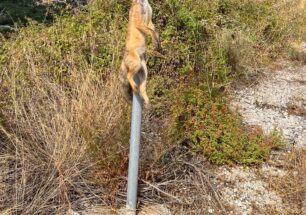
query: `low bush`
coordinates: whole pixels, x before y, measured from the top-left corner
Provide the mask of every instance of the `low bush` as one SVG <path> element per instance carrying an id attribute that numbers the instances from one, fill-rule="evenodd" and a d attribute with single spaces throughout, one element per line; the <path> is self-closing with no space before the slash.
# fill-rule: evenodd
<path id="1" fill-rule="evenodd" d="M 172 108 L 173 124 L 171 132 L 175 140 L 189 144 L 194 151 L 203 153 L 211 162 L 218 164 L 231 164 L 235 163 L 242 164 L 255 164 L 263 162 L 269 157 L 271 149 L 278 149 L 285 145 L 276 131 L 268 136 L 264 135 L 262 130 L 258 128 L 251 128 L 245 127 L 239 114 L 234 112 L 228 108 L 227 99 L 217 93 L 212 96 L 208 94 L 208 90 L 204 84 L 190 89 L 180 88 L 173 96 L 177 99 Z"/>

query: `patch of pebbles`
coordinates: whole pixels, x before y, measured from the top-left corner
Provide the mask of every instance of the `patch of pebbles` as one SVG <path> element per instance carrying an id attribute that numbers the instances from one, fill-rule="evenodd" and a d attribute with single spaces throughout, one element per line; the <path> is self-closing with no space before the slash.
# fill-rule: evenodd
<path id="1" fill-rule="evenodd" d="M 280 131 L 289 144 L 289 148 L 294 147 L 302 148 L 306 147 L 306 66 L 298 68 L 290 67 L 274 72 L 268 72 L 264 74 L 264 78 L 255 86 L 235 91 L 232 107 L 240 112 L 246 124 L 253 126 L 259 126 L 263 129 L 265 133 L 269 133 L 276 129 Z M 253 168 L 231 167 L 226 168 L 220 167 L 217 172 L 216 183 L 222 196 L 222 201 L 228 203 L 233 209 L 232 214 L 246 215 L 253 214 L 266 214 L 269 208 L 273 208 L 273 213 L 282 214 L 283 209 L 282 198 L 275 192 L 269 189 L 268 185 L 264 180 L 265 178 L 285 176 L 286 172 L 282 169 L 268 164 L 263 164 L 259 169 Z"/>
<path id="2" fill-rule="evenodd" d="M 265 78 L 257 85 L 251 88 L 246 88 L 242 90 L 234 92 L 234 96 L 235 98 L 232 104 L 234 108 L 238 108 L 243 117 L 245 122 L 250 125 L 254 125 L 262 127 L 265 132 L 268 133 L 276 129 L 282 132 L 283 136 L 289 143 L 298 147 L 306 147 L 306 66 L 303 67 L 298 69 L 291 68 L 287 68 L 279 71 L 267 73 L 265 74 Z"/>
<path id="3" fill-rule="evenodd" d="M 270 208 L 275 208 L 281 215 L 282 207 L 282 199 L 278 194 L 273 191 L 269 190 L 268 184 L 261 180 L 256 170 L 248 168 L 233 167 L 231 168 L 223 168 L 218 171 L 219 173 L 217 177 L 218 183 L 223 185 L 220 188 L 220 192 L 222 195 L 222 202 L 224 202 L 231 206 L 235 210 L 228 213 L 235 214 L 243 215 L 256 214 L 264 214 Z M 274 170 L 269 167 L 265 167 L 266 170 L 267 168 L 275 174 Z M 256 212 L 252 211 L 256 208 Z"/>

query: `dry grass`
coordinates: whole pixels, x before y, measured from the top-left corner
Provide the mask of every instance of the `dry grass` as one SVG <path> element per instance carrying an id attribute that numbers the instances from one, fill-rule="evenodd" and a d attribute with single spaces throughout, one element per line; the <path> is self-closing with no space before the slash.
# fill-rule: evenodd
<path id="1" fill-rule="evenodd" d="M 78 27 L 62 20 L 48 29 L 34 24 L 26 30 L 20 32 L 20 37 L 6 44 L 6 54 L 2 60 L 1 76 L 3 80 L 0 90 L 2 94 L 0 108 L 0 140 L 0 167 L 0 183 L 3 187 L 0 192 L 0 211 L 8 211 L 19 214 L 47 214 L 62 213 L 71 207 L 75 208 L 82 207 L 84 202 L 103 201 L 100 193 L 106 193 L 101 185 L 98 192 L 89 180 L 96 173 L 92 170 L 109 173 L 111 168 L 118 170 L 118 166 L 126 160 L 127 152 L 125 135 L 127 131 L 124 127 L 129 124 L 126 114 L 130 111 L 122 99 L 115 71 L 116 64 L 119 60 L 119 51 L 114 51 L 111 61 L 112 65 L 107 68 L 94 64 L 98 61 L 91 61 L 96 55 L 96 43 L 98 39 L 97 29 L 93 27 L 94 23 L 90 23 L 80 36 Z M 106 40 L 115 42 L 116 38 Z M 79 23 L 77 19 L 72 22 Z M 85 55 L 84 49 L 88 50 Z"/>
<path id="2" fill-rule="evenodd" d="M 124 175 L 119 169 L 125 170 L 125 164 L 127 160 L 127 139 L 129 120 L 128 114 L 129 110 L 120 92 L 116 72 L 120 59 L 120 48 L 123 35 L 114 36 L 104 33 L 104 26 L 110 27 L 117 32 L 120 27 L 121 14 L 115 23 L 109 24 L 111 18 L 104 15 L 96 16 L 93 9 L 86 13 L 67 18 L 60 18 L 48 27 L 41 24 L 30 22 L 28 27 L 20 30 L 18 37 L 13 36 L 10 40 L 4 41 L 1 48 L 5 55 L 1 55 L 0 84 L 0 185 L 0 213 L 17 214 L 62 214 L 70 208 L 79 209 L 93 202 L 107 204 L 108 181 L 118 175 Z M 111 3 L 104 3 L 99 9 L 109 11 L 107 7 L 113 7 Z M 94 182 L 97 172 L 106 177 L 100 177 Z M 112 47 L 111 55 L 107 55 L 108 47 Z M 101 184 L 97 190 L 93 184 Z M 103 50 L 98 50 L 99 43 Z"/>
<path id="3" fill-rule="evenodd" d="M 306 149 L 296 149 L 286 155 L 283 162 L 284 164 L 284 168 L 287 173 L 283 177 L 279 178 L 272 178 L 269 182 L 271 187 L 279 193 L 283 200 L 284 209 L 285 209 L 284 213 L 289 215 L 294 214 L 306 214 Z"/>
<path id="4" fill-rule="evenodd" d="M 96 10 L 92 9 L 86 13 L 64 18 L 60 18 L 50 26 L 30 22 L 28 27 L 21 29 L 17 36 L 5 41 L 1 50 L 7 54 L 1 56 L 1 65 L 0 75 L 2 82 L 0 86 L 0 184 L 4 186 L 0 193 L 0 211 L 6 211 L 17 214 L 62 214 L 70 208 L 77 209 L 94 202 L 107 204 L 107 181 L 119 175 L 125 174 L 118 169 L 125 169 L 125 164 L 127 160 L 127 139 L 129 120 L 127 116 L 129 110 L 120 92 L 116 72 L 120 59 L 120 51 L 122 35 L 115 36 L 103 33 L 106 26 L 116 31 L 120 28 L 120 13 L 116 22 L 109 24 L 112 18 L 105 15 L 96 16 Z M 110 9 L 113 3 L 103 3 L 99 12 Z M 97 172 L 106 177 L 101 177 L 93 184 Z M 92 185 L 98 183 L 102 184 L 98 189 Z M 112 52 L 108 55 L 108 47 L 112 47 Z"/>
<path id="5" fill-rule="evenodd" d="M 219 191 L 213 182 L 214 174 L 212 170 L 213 166 L 202 157 L 188 152 L 188 148 L 184 146 L 177 146 L 170 150 L 161 157 L 159 163 L 156 164 L 153 171 L 142 177 L 140 188 L 140 202 L 148 204 L 159 204 L 168 206 L 172 214 L 180 214 L 184 215 L 199 214 L 207 214 L 209 210 L 216 214 L 226 214 L 229 208 L 221 200 Z"/>
<path id="6" fill-rule="evenodd" d="M 6 119 L 9 119 L 9 125 L 1 126 L 1 133 L 6 140 L 6 144 L 2 146 L 1 155 L 1 169 L 6 166 L 7 172 L 1 172 L 1 176 L 6 185 L 0 197 L 2 210 L 10 206 L 12 211 L 17 211 L 23 214 L 47 214 L 55 210 L 72 206 L 70 202 L 74 196 L 69 194 L 76 193 L 78 197 L 73 201 L 81 201 L 82 195 L 90 191 L 86 184 L 86 175 L 94 164 L 88 155 L 89 141 L 87 134 L 93 138 L 99 136 L 100 140 L 105 140 L 111 136 L 114 128 L 122 115 L 123 108 L 116 83 L 112 78 L 106 83 L 100 82 L 96 85 L 90 78 L 90 70 L 85 77 L 78 76 L 79 81 L 72 93 L 68 93 L 59 86 L 34 76 L 32 80 L 35 88 L 23 89 L 27 96 L 14 99 L 14 105 L 10 112 L 6 112 Z M 107 153 L 113 150 L 104 142 L 103 149 Z M 100 159 L 108 159 L 106 157 Z"/>

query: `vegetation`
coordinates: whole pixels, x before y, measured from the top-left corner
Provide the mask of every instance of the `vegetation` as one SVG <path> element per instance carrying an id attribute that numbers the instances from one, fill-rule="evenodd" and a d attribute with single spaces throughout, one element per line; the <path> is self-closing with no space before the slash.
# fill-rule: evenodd
<path id="1" fill-rule="evenodd" d="M 99 174 L 104 176 L 104 180 L 112 179 L 117 175 L 124 175 L 117 169 L 125 169 L 128 140 L 127 136 L 129 121 L 127 116 L 129 110 L 121 98 L 116 73 L 121 54 L 121 49 L 124 38 L 123 34 L 110 34 L 105 31 L 119 32 L 123 22 L 123 6 L 118 4 L 114 8 L 114 3 L 106 3 L 97 1 L 96 5 L 92 5 L 87 12 L 57 18 L 53 25 L 49 26 L 32 21 L 28 23 L 28 27 L 20 29 L 17 36 L 5 41 L 1 49 L 1 77 L 3 81 L 1 85 L 1 117 L 4 121 L 0 128 L 4 143 L 0 142 L 2 151 L 3 165 L 7 168 L 13 165 L 19 166 L 14 173 L 7 173 L 6 178 L 15 178 L 15 183 L 6 186 L 1 196 L 0 211 L 5 207 L 22 214 L 52 213 L 52 205 L 56 204 L 64 208 L 70 204 L 66 197 L 68 191 L 65 186 L 69 186 L 69 193 L 77 193 L 80 199 L 84 198 L 80 192 L 89 192 L 92 188 L 88 187 L 84 189 L 84 184 L 94 168 L 89 168 L 93 166 L 99 166 Z"/>
<path id="2" fill-rule="evenodd" d="M 283 146 L 281 138 L 275 133 L 269 137 L 265 137 L 259 128 L 245 128 L 239 115 L 233 112 L 228 108 L 226 99 L 219 95 L 209 96 L 208 90 L 205 86 L 193 87 L 186 91 L 182 89 L 175 95 L 180 96 L 173 109 L 174 120 L 172 133 L 182 141 L 190 143 L 192 148 L 203 153 L 207 156 L 209 161 L 219 164 L 229 164 L 233 163 L 248 164 L 260 163 L 268 157 L 272 148 L 278 148 Z"/>
<path id="3" fill-rule="evenodd" d="M 284 197 L 284 214 L 296 214 L 303 213 L 305 209 L 305 205 L 304 203 L 305 199 L 306 171 L 306 153 L 305 148 L 301 150 L 294 150 L 289 153 L 285 156 L 285 167 L 286 173 L 280 178 L 270 178 L 267 180 L 271 187 L 276 191 L 282 196 Z"/>
<path id="4" fill-rule="evenodd" d="M 262 131 L 256 129 L 244 128 L 239 116 L 228 108 L 228 99 L 225 98 L 227 89 L 236 81 L 247 81 L 258 72 L 260 67 L 282 56 L 286 57 L 291 41 L 296 41 L 304 37 L 305 29 L 302 24 L 306 17 L 295 12 L 291 15 L 285 12 L 285 8 L 289 11 L 296 9 L 301 12 L 302 8 L 299 2 L 284 4 L 271 1 L 242 1 L 167 1 L 159 7 L 158 15 L 163 41 L 163 46 L 166 51 L 167 59 L 162 62 L 162 72 L 156 70 L 157 76 L 153 76 L 153 98 L 152 102 L 157 114 L 171 112 L 172 122 L 169 126 L 170 136 L 179 142 L 188 142 L 194 150 L 204 152 L 210 161 L 217 164 L 230 163 L 241 163 L 248 164 L 261 162 L 267 158 L 271 149 L 280 145 L 281 139 L 275 137 L 264 137 Z M 154 89 L 156 85 L 157 79 L 161 86 Z"/>
<path id="5" fill-rule="evenodd" d="M 51 13 L 54 8 L 47 8 L 46 6 L 42 5 L 37 5 L 38 1 L 32 0 L 2 0 L 0 3 L 0 25 L 5 25 L 24 24 L 26 23 L 28 18 L 41 22 L 47 22 L 52 20 L 52 16 Z"/>
<path id="6" fill-rule="evenodd" d="M 88 185 L 92 178 L 98 179 L 103 189 L 103 201 L 109 204 L 116 203 L 108 198 L 107 192 L 114 198 L 122 177 L 126 172 L 129 117 L 129 108 L 120 93 L 117 75 L 125 38 L 129 1 L 118 0 L 112 1 L 94 0 L 82 11 L 77 10 L 55 15 L 54 20 L 47 25 L 38 17 L 33 16 L 26 26 L 3 41 L 0 51 L 0 91 L 1 95 L 0 102 L 0 164 L 6 171 L 0 173 L 0 183 L 6 184 L 0 195 L 0 209 L 23 214 L 49 214 L 63 210 L 70 206 L 69 194 L 74 194 L 77 202 L 83 202 L 83 194 L 93 189 Z M 152 104 L 152 114 L 154 118 L 170 118 L 163 142 L 170 142 L 173 147 L 186 141 L 190 149 L 201 153 L 214 163 L 221 164 L 256 164 L 266 159 L 271 149 L 280 145 L 278 135 L 264 136 L 261 130 L 245 128 L 239 116 L 228 107 L 227 90 L 235 81 L 248 80 L 259 71 L 261 66 L 281 57 L 287 57 L 286 52 L 291 42 L 305 39 L 305 28 L 303 24 L 306 20 L 303 10 L 304 1 L 286 2 L 280 1 L 220 0 L 170 0 L 157 1 L 153 5 L 157 27 L 161 35 L 164 58 L 149 61 L 150 71 L 149 93 Z M 13 171 L 8 170 L 11 166 L 15 167 Z M 153 55 L 150 48 L 149 54 Z"/>

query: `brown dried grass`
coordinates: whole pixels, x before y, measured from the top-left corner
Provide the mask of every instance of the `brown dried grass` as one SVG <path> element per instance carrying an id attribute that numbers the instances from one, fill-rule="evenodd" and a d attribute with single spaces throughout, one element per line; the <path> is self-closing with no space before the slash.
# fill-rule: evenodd
<path id="1" fill-rule="evenodd" d="M 306 149 L 295 149 L 288 153 L 284 158 L 283 162 L 284 166 L 282 167 L 286 170 L 286 174 L 282 177 L 278 178 L 272 178 L 269 182 L 270 186 L 279 193 L 283 200 L 284 210 L 285 208 L 284 214 L 292 215 L 293 214 L 306 214 Z"/>
<path id="2" fill-rule="evenodd" d="M 42 79 L 36 76 L 31 77 L 34 87 L 22 90 L 25 96 L 17 96 L 3 114 L 8 123 L 0 127 L 1 135 L 6 140 L 5 145 L 1 143 L 1 169 L 6 166 L 7 171 L 2 171 L 0 175 L 4 188 L 0 195 L 0 209 L 5 210 L 10 206 L 12 211 L 24 214 L 47 214 L 72 207 L 71 201 L 87 201 L 87 196 L 83 194 L 90 192 L 90 187 L 87 182 L 88 169 L 96 164 L 94 160 L 90 158 L 89 147 L 97 137 L 101 141 L 108 139 L 120 121 L 124 110 L 122 101 L 119 97 L 118 85 L 114 76 L 110 77 L 108 81 L 95 83 L 91 77 L 90 71 L 85 75 L 76 76 L 78 82 L 74 86 L 73 92 L 68 92 L 60 86 Z M 107 145 L 107 142 L 102 142 L 100 153 L 112 151 L 112 146 Z"/>
<path id="3" fill-rule="evenodd" d="M 189 152 L 186 146 L 177 146 L 169 150 L 162 156 L 152 172 L 142 178 L 140 186 L 140 202 L 147 204 L 159 204 L 167 206 L 173 214 L 185 215 L 192 214 L 208 214 L 208 211 L 212 210 L 214 214 L 227 214 L 229 208 L 220 198 L 221 195 L 218 188 L 214 183 L 215 174 L 213 172 L 214 166 L 211 164 L 201 156 Z"/>

